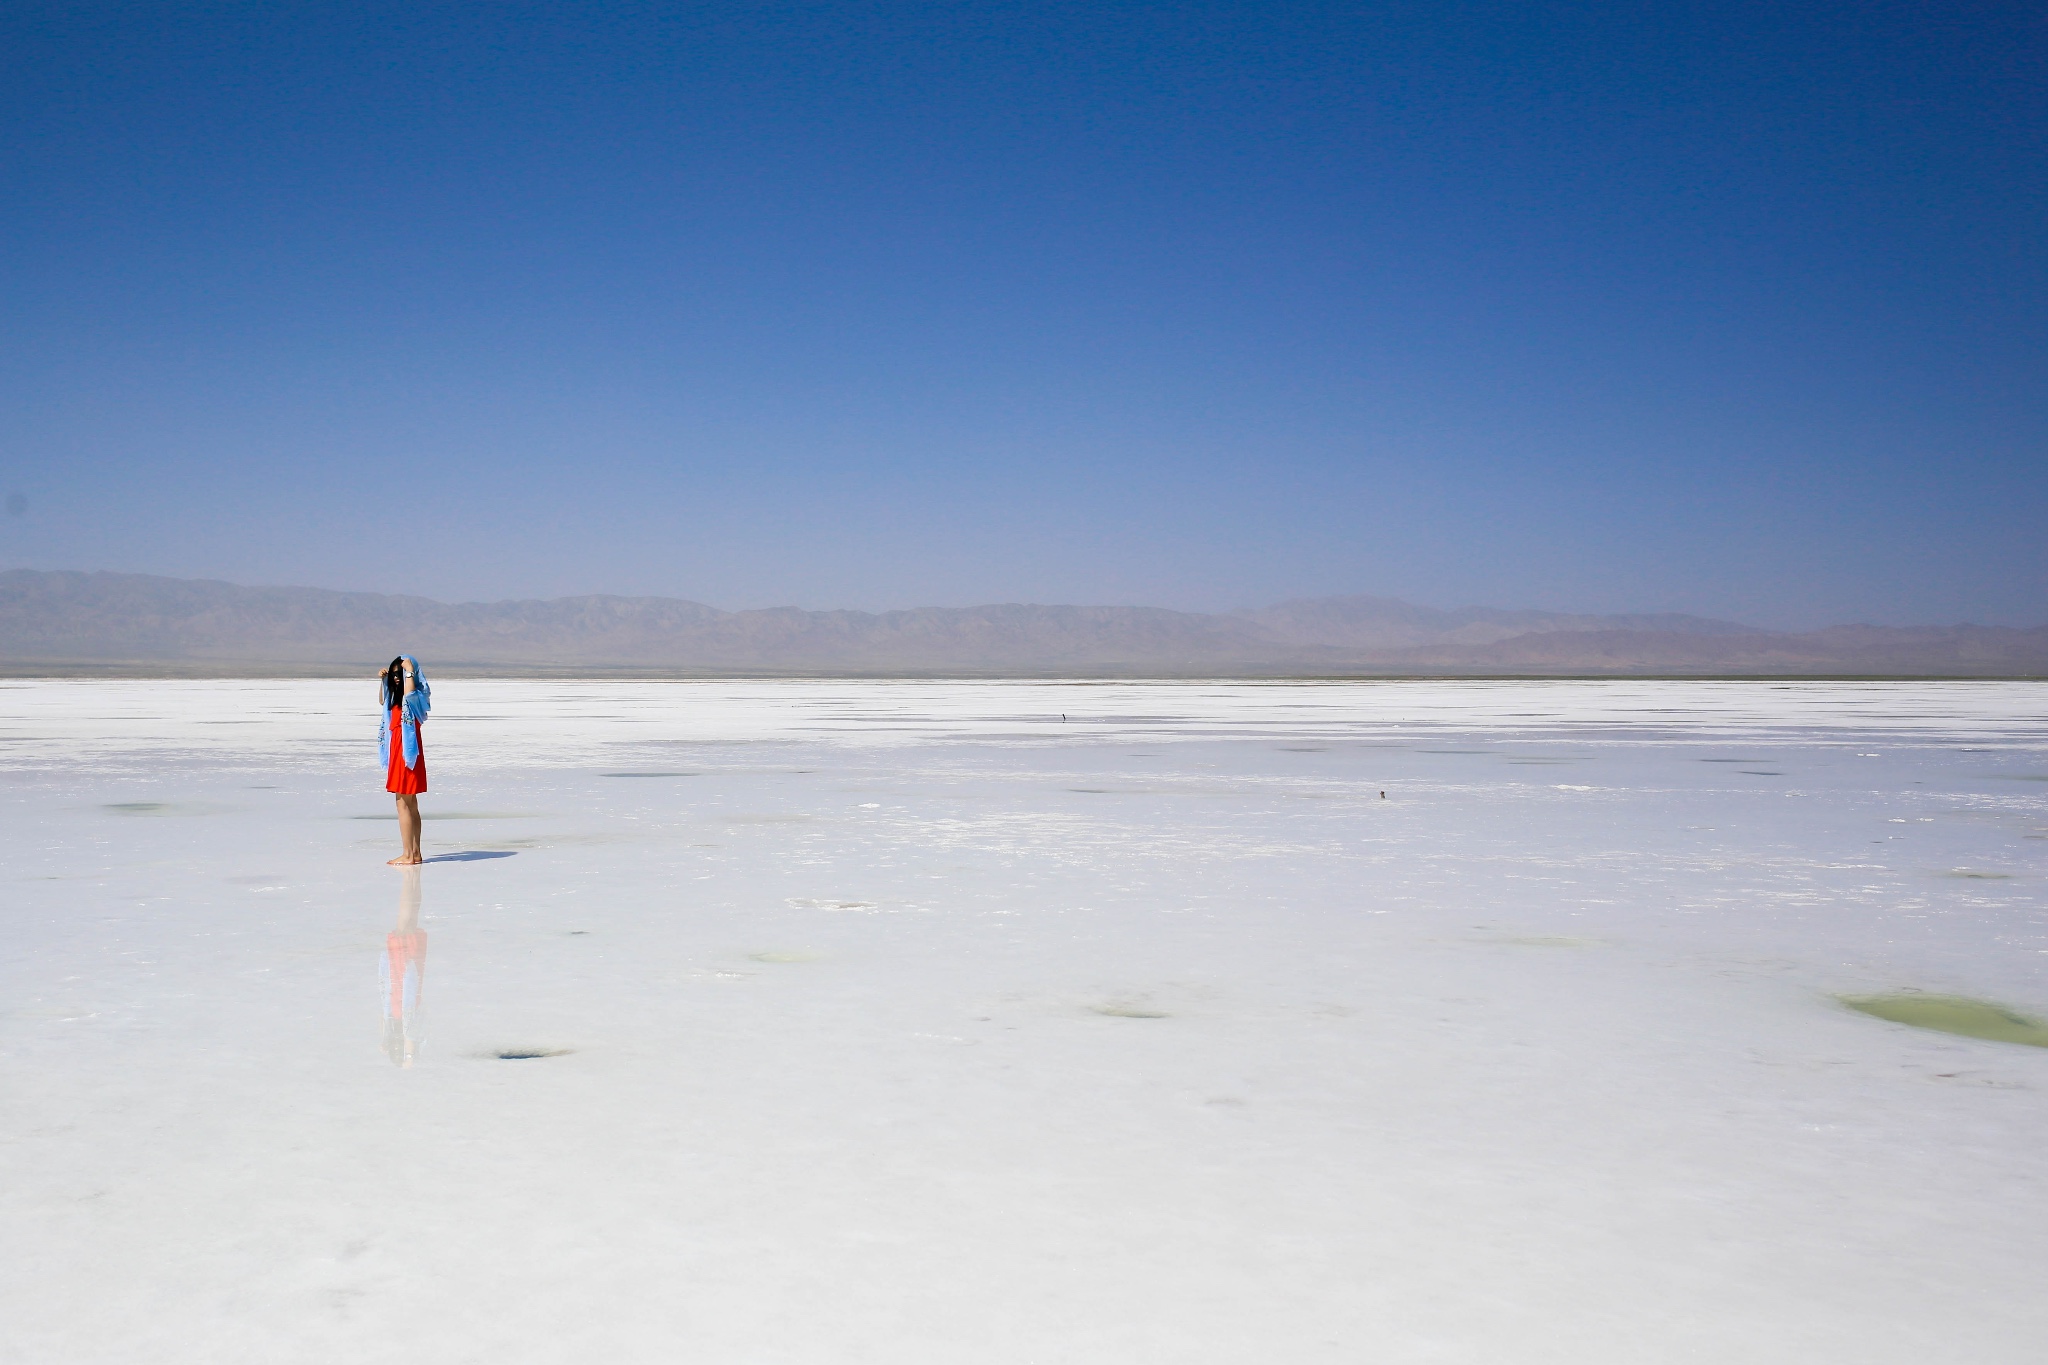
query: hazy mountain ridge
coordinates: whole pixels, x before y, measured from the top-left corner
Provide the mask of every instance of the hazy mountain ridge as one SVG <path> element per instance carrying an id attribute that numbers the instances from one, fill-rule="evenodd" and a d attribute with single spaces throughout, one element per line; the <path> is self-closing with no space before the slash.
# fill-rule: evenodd
<path id="1" fill-rule="evenodd" d="M 2026 630 L 1968 625 L 1945 627 L 1890 627 L 1848 625 L 1801 633 L 1748 632 L 1736 635 L 1623 630 L 1532 633 L 1479 646 L 1434 646 L 1403 651 L 1416 667 L 1495 672 L 1670 672 L 1934 674 L 2048 674 L 2048 626 Z"/>
<path id="2" fill-rule="evenodd" d="M 871 613 L 783 608 L 728 612 L 680 599 L 591 596 L 540 601 L 446 604 L 423 598 L 296 588 L 262 588 L 152 576 L 21 571 L 0 572 L 0 658 L 9 661 L 259 661 L 296 664 L 381 662 L 399 647 L 430 654 L 446 663 L 667 666 L 713 668 L 875 668 L 1020 667 L 1127 663 L 1196 666 L 1212 661 L 1258 662 L 1282 656 L 1311 660 L 1321 652 L 1281 647 L 1255 625 L 1229 618 L 1149 608 L 1000 605 Z"/>
<path id="3" fill-rule="evenodd" d="M 300 588 L 263 588 L 144 575 L 16 570 L 0 573 L 0 664 L 27 665 L 149 664 L 169 667 L 238 664 L 314 669 L 371 667 L 405 648 L 446 667 L 646 668 L 697 671 L 1322 673 L 1753 673 L 2048 674 L 2048 628 L 1839 626 L 1805 633 L 1768 632 L 1724 621 L 1678 615 L 1599 616 L 1472 607 L 1444 610 L 1364 596 L 1294 601 L 1228 616 L 1139 607 L 1006 604 L 869 613 L 778 608 L 730 612 L 682 599 L 603 596 L 450 604 L 419 597 Z"/>
<path id="4" fill-rule="evenodd" d="M 1423 607 L 1393 599 L 1357 595 L 1322 599 L 1298 599 L 1239 615 L 1264 627 L 1278 639 L 1298 643 L 1368 650 L 1400 649 L 1439 644 L 1481 645 L 1538 632 L 1582 632 L 1630 630 L 1716 635 L 1756 633 L 1756 627 L 1680 614 L 1602 616 L 1469 607 L 1450 610 Z"/>

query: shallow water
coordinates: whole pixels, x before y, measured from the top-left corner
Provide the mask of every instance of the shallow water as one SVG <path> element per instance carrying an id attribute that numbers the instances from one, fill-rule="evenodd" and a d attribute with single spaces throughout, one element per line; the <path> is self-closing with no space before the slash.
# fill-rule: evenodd
<path id="1" fill-rule="evenodd" d="M 424 868 L 395 872 L 392 816 L 357 683 L 76 683 L 0 688 L 0 946 L 0 1321 L 10 1357 L 35 1362 L 491 1361 L 1302 1362 L 1975 1361 L 2032 1365 L 2048 1332 L 2048 1240 L 2029 1192 L 2048 1178 L 2048 1048 L 2016 1045 L 2048 1010 L 2048 688 L 2029 684 L 547 682 L 437 678 Z"/>

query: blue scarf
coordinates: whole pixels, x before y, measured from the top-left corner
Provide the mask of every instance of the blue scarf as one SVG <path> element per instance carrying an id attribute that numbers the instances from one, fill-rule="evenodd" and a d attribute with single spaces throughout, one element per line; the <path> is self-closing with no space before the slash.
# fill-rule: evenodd
<path id="1" fill-rule="evenodd" d="M 416 660 L 409 656 L 400 656 L 412 665 L 414 691 L 404 694 L 400 708 L 402 752 L 407 770 L 417 767 L 420 755 L 417 727 L 430 711 L 430 689 Z M 380 709 L 379 753 L 381 767 L 388 771 L 390 754 L 390 717 L 391 701 L 385 694 L 384 686 L 380 681 L 380 699 L 385 703 Z"/>

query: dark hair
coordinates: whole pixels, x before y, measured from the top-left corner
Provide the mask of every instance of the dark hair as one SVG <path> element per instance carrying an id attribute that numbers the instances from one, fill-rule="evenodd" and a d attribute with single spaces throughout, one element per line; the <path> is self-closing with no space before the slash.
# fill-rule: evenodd
<path id="1" fill-rule="evenodd" d="M 384 671 L 381 678 L 381 692 L 385 710 L 402 704 L 404 691 L 403 666 L 405 662 L 403 655 L 394 658 Z"/>

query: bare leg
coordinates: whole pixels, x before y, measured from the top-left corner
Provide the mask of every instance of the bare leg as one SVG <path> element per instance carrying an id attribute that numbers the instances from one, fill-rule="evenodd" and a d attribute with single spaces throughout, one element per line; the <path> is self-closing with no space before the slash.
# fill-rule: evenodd
<path id="1" fill-rule="evenodd" d="M 402 794 L 396 796 L 397 808 L 403 851 L 400 857 L 388 861 L 391 865 L 402 866 L 418 865 L 423 862 L 421 850 L 421 818 L 416 795 Z"/>

